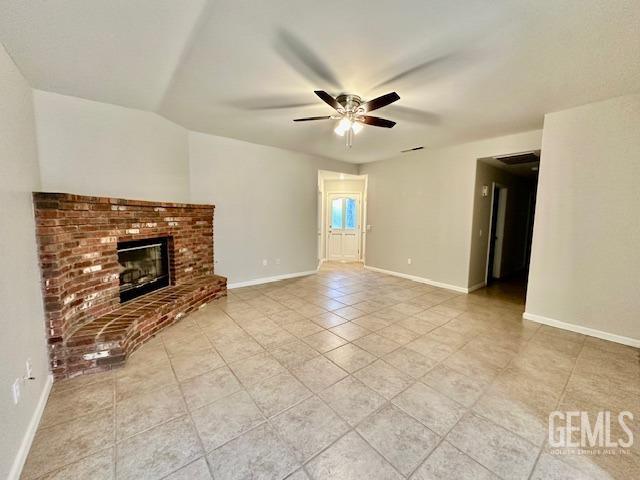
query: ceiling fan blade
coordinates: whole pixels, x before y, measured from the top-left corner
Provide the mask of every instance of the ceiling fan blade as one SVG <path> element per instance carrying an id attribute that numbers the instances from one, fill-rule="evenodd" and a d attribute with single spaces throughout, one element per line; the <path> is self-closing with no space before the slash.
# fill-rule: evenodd
<path id="1" fill-rule="evenodd" d="M 455 56 L 451 53 L 448 53 L 417 64 L 394 75 L 377 84 L 373 89 L 380 88 L 389 84 L 395 82 L 420 71 L 437 65 L 453 58 Z"/>
<path id="2" fill-rule="evenodd" d="M 316 116 L 312 117 L 308 117 L 296 119 L 292 120 L 295 122 L 309 121 L 318 120 L 322 120 L 331 119 L 331 116 Z"/>
<path id="3" fill-rule="evenodd" d="M 419 123 L 427 125 L 439 125 L 442 121 L 441 117 L 437 114 L 430 112 L 398 105 L 392 105 L 385 111 L 391 116 L 396 117 L 400 120 L 406 120 L 415 123 Z"/>
<path id="4" fill-rule="evenodd" d="M 317 90 L 313 92 L 321 99 L 326 103 L 336 110 L 341 109 L 342 107 L 337 101 L 336 99 L 326 92 L 321 90 Z"/>
<path id="5" fill-rule="evenodd" d="M 280 96 L 267 96 L 263 97 L 257 97 L 240 99 L 229 102 L 229 105 L 235 108 L 252 111 L 263 110 L 275 110 L 299 108 L 303 108 L 308 106 L 317 105 L 317 103 L 311 103 L 307 101 L 302 97 Z"/>
<path id="6" fill-rule="evenodd" d="M 365 115 L 359 121 L 368 125 L 386 128 L 391 128 L 396 125 L 396 122 L 378 117 Z"/>
<path id="7" fill-rule="evenodd" d="M 278 32 L 274 46 L 277 53 L 296 70 L 313 83 L 328 85 L 337 89 L 341 89 L 340 83 L 336 76 L 327 64 L 301 40 L 290 32 L 284 29 L 282 29 Z"/>
<path id="8" fill-rule="evenodd" d="M 365 103 L 361 107 L 366 112 L 372 111 L 381 108 L 394 102 L 400 99 L 399 95 L 395 91 L 376 98 Z"/>

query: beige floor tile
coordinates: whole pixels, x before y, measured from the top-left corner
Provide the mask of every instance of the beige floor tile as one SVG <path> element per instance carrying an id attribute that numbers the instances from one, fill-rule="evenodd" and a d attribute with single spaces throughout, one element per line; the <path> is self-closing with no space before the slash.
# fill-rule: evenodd
<path id="1" fill-rule="evenodd" d="M 594 480 L 594 477 L 592 477 L 562 461 L 560 455 L 551 455 L 547 453 L 543 453 L 540 457 L 531 476 L 531 480 Z"/>
<path id="2" fill-rule="evenodd" d="M 401 345 L 404 345 L 414 340 L 420 336 L 417 333 L 407 329 L 397 324 L 393 324 L 389 326 L 379 330 L 375 333 Z"/>
<path id="3" fill-rule="evenodd" d="M 316 350 L 321 353 L 327 352 L 347 343 L 349 343 L 339 336 L 327 331 L 323 331 L 304 338 L 303 341 Z"/>
<path id="4" fill-rule="evenodd" d="M 303 384 L 313 392 L 317 393 L 332 385 L 349 374 L 343 370 L 326 358 L 322 356 L 318 356 L 293 369 L 292 372 Z"/>
<path id="5" fill-rule="evenodd" d="M 271 377 L 286 372 L 285 368 L 269 353 L 265 352 L 233 363 L 228 365 L 242 383 L 246 386 L 258 383 Z"/>
<path id="6" fill-rule="evenodd" d="M 264 348 L 258 343 L 247 335 L 230 342 L 224 341 L 214 341 L 214 345 L 218 351 L 227 363 L 231 363 L 264 352 Z"/>
<path id="7" fill-rule="evenodd" d="M 462 314 L 464 311 L 450 307 L 441 304 L 430 308 L 429 311 L 450 318 L 454 318 Z"/>
<path id="8" fill-rule="evenodd" d="M 437 305 L 437 306 L 430 308 L 419 313 L 415 315 L 415 317 L 428 322 L 434 325 L 441 326 L 446 324 L 451 321 L 452 317 L 442 312 L 442 308 L 448 308 L 441 305 Z M 439 306 L 441 308 L 438 310 Z"/>
<path id="9" fill-rule="evenodd" d="M 306 344 L 301 341 L 294 341 L 278 348 L 270 352 L 274 358 L 287 368 L 294 368 L 319 355 L 319 353 Z"/>
<path id="10" fill-rule="evenodd" d="M 347 344 L 336 349 L 326 353 L 325 356 L 348 372 L 352 373 L 364 367 L 373 362 L 378 358 L 372 354 L 353 344 Z"/>
<path id="11" fill-rule="evenodd" d="M 424 375 L 432 368 L 437 365 L 437 361 L 428 358 L 407 348 L 402 347 L 384 356 L 383 359 L 390 364 L 399 370 L 411 376 L 416 379 Z"/>
<path id="12" fill-rule="evenodd" d="M 393 324 L 405 319 L 410 315 L 406 314 L 394 309 L 390 307 L 385 308 L 385 309 L 375 312 L 375 316 L 379 318 L 387 321 Z"/>
<path id="13" fill-rule="evenodd" d="M 487 382 L 493 380 L 500 372 L 500 368 L 481 360 L 473 355 L 466 352 L 458 351 L 449 356 L 442 361 L 442 363 L 450 368 L 468 376 L 471 376 Z"/>
<path id="14" fill-rule="evenodd" d="M 272 419 L 271 423 L 281 437 L 289 444 L 299 461 L 305 461 L 332 443 L 349 430 L 348 424 L 341 419 L 318 397 L 314 396 L 310 398 Z"/>
<path id="15" fill-rule="evenodd" d="M 352 322 L 349 322 L 344 324 L 334 327 L 330 329 L 331 332 L 338 335 L 348 341 L 352 341 L 367 335 L 372 332 L 364 328 L 359 325 Z"/>
<path id="16" fill-rule="evenodd" d="M 197 408 L 239 391 L 242 387 L 228 367 L 222 367 L 196 377 L 187 380 L 181 383 L 181 387 L 186 403 L 190 410 Z"/>
<path id="17" fill-rule="evenodd" d="M 373 315 L 369 314 L 358 318 L 352 321 L 354 323 L 371 331 L 374 332 L 390 325 L 391 322 L 379 318 Z"/>
<path id="18" fill-rule="evenodd" d="M 75 419 L 79 416 L 84 415 L 113 406 L 115 393 L 114 383 L 112 379 L 107 380 L 73 389 L 66 389 L 53 391 L 50 395 L 43 413 L 40 425 L 44 427 L 53 425 Z"/>
<path id="19" fill-rule="evenodd" d="M 177 417 L 184 415 L 187 410 L 181 393 L 177 385 L 173 385 L 121 401 L 116 404 L 116 425 L 117 439 L 121 440 Z"/>
<path id="20" fill-rule="evenodd" d="M 349 320 L 336 314 L 332 312 L 325 312 L 313 317 L 312 316 L 310 320 L 324 328 L 331 328 L 344 323 L 348 322 Z"/>
<path id="21" fill-rule="evenodd" d="M 192 411 L 192 417 L 197 430 L 206 451 L 209 452 L 265 421 L 264 417 L 254 402 L 246 392 L 241 391 L 212 403 Z"/>
<path id="22" fill-rule="evenodd" d="M 117 445 L 116 454 L 116 467 L 119 480 L 137 480 L 141 478 L 160 478 L 193 461 L 204 454 L 195 430 L 188 417 L 184 416 L 127 439 Z"/>
<path id="23" fill-rule="evenodd" d="M 357 430 L 364 439 L 371 445 L 389 462 L 404 475 L 410 474 L 439 442 L 439 437 L 420 423 L 392 405 L 388 405 L 367 419 L 358 426 Z"/>
<path id="24" fill-rule="evenodd" d="M 400 347 L 401 345 L 387 338 L 381 336 L 376 333 L 374 333 L 358 339 L 353 342 L 356 345 L 374 355 L 380 357 Z"/>
<path id="25" fill-rule="evenodd" d="M 301 469 L 290 475 L 291 476 L 286 477 L 286 480 L 309 480 L 309 478 L 307 474 Z"/>
<path id="26" fill-rule="evenodd" d="M 398 370 L 394 367 L 381 360 L 377 360 L 376 362 L 360 370 L 354 374 L 356 378 L 385 398 L 390 399 L 409 387 L 414 381 L 412 377 Z"/>
<path id="27" fill-rule="evenodd" d="M 168 359 L 160 364 L 147 367 L 132 367 L 128 365 L 118 371 L 116 381 L 116 401 L 120 401 L 141 394 L 147 393 L 165 386 L 178 384 L 171 366 Z"/>
<path id="28" fill-rule="evenodd" d="M 301 321 L 285 325 L 284 328 L 290 333 L 299 338 L 301 338 L 323 331 L 323 327 L 307 319 Z"/>
<path id="29" fill-rule="evenodd" d="M 39 480 L 75 480 L 80 479 L 103 480 L 111 480 L 115 479 L 114 456 L 114 448 L 108 448 L 84 458 L 77 462 L 68 465 L 59 470 L 47 474 L 37 479 Z"/>
<path id="30" fill-rule="evenodd" d="M 444 440 L 438 447 L 411 477 L 412 480 L 500 480 L 498 477 L 468 456 Z"/>
<path id="31" fill-rule="evenodd" d="M 333 313 L 350 321 L 351 321 L 366 314 L 365 312 L 351 306 L 347 306 L 342 308 L 334 310 Z"/>
<path id="32" fill-rule="evenodd" d="M 456 351 L 456 348 L 444 344 L 431 339 L 428 336 L 424 335 L 406 344 L 406 348 L 414 351 L 428 358 L 439 362 L 451 355 Z"/>
<path id="33" fill-rule="evenodd" d="M 466 376 L 443 365 L 438 365 L 421 378 L 421 381 L 441 393 L 461 404 L 467 407 L 471 407 L 481 395 L 489 383 L 477 378 Z"/>
<path id="34" fill-rule="evenodd" d="M 212 452 L 207 457 L 215 480 L 256 479 L 282 479 L 300 467 L 290 449 L 276 436 L 269 426 L 265 424 L 250 431 Z"/>
<path id="35" fill-rule="evenodd" d="M 520 437 L 497 425 L 476 415 L 469 414 L 457 424 L 447 437 L 448 441 L 490 470 L 501 477 L 515 480 L 528 478 L 532 470 L 540 449 Z"/>
<path id="36" fill-rule="evenodd" d="M 164 479 L 162 480 L 212 480 L 212 478 L 207 464 L 205 458 L 201 458 L 181 468 Z"/>
<path id="37" fill-rule="evenodd" d="M 461 405 L 448 398 L 429 387 L 419 382 L 413 385 L 401 393 L 392 400 L 393 404 L 399 407 L 407 413 L 421 422 L 431 430 L 440 435 L 444 435 L 461 419 L 464 414 L 466 409 Z"/>
<path id="38" fill-rule="evenodd" d="M 25 479 L 36 478 L 44 474 L 55 470 L 112 445 L 114 441 L 114 415 L 113 408 L 108 408 L 75 419 L 71 421 L 46 428 L 39 429 L 34 439 L 22 473 Z M 74 448 L 68 448 L 71 444 Z"/>
<path id="39" fill-rule="evenodd" d="M 357 424 L 370 414 L 382 406 L 385 400 L 379 395 L 361 382 L 353 377 L 349 376 L 320 393 L 321 398 L 337 413 L 352 426 Z"/>
<path id="40" fill-rule="evenodd" d="M 269 315 L 269 317 L 272 321 L 278 325 L 283 326 L 302 321 L 308 318 L 300 313 L 293 310 L 284 310 L 273 314 Z"/>
<path id="41" fill-rule="evenodd" d="M 399 480 L 403 477 L 356 433 L 352 431 L 307 464 L 308 471 L 315 480 L 358 480 L 367 478 L 385 480 Z"/>
<path id="42" fill-rule="evenodd" d="M 56 394 L 68 389 L 73 389 L 88 386 L 97 383 L 103 382 L 108 380 L 115 383 L 115 370 L 109 370 L 107 371 L 94 373 L 89 375 L 82 375 L 74 377 L 70 379 L 63 379 L 55 381 L 52 387 L 51 394 Z"/>
<path id="43" fill-rule="evenodd" d="M 409 317 L 405 319 L 398 322 L 398 325 L 421 335 L 425 334 L 439 327 L 433 323 L 432 324 L 426 320 L 420 319 L 416 317 Z"/>
<path id="44" fill-rule="evenodd" d="M 183 353 L 175 355 L 171 358 L 171 363 L 178 381 L 182 381 L 209 371 L 224 365 L 224 362 L 218 353 L 212 349 L 193 353 Z"/>
<path id="45" fill-rule="evenodd" d="M 170 357 L 183 354 L 191 354 L 211 350 L 212 346 L 208 339 L 199 330 L 186 336 L 177 336 L 179 337 L 170 336 L 164 337 L 163 340 L 169 356 Z"/>
<path id="46" fill-rule="evenodd" d="M 247 388 L 256 403 L 267 417 L 271 417 L 309 397 L 312 393 L 292 375 L 286 372 L 270 378 Z"/>

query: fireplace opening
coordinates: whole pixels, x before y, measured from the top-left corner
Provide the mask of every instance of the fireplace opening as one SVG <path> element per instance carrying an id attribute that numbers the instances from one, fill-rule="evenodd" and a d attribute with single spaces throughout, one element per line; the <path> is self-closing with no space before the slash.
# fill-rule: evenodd
<path id="1" fill-rule="evenodd" d="M 119 280 L 120 284 L 120 302 L 124 303 L 140 296 L 170 285 L 170 276 L 168 246 L 168 237 L 161 237 L 134 241 L 118 242 L 118 259 L 120 266 Z"/>

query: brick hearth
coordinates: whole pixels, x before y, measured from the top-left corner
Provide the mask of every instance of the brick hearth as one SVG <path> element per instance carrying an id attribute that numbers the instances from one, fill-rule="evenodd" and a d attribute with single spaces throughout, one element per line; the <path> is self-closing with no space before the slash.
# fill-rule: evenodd
<path id="1" fill-rule="evenodd" d="M 40 263 L 42 272 L 47 334 L 52 372 L 57 379 L 92 371 L 107 369 L 124 361 L 127 355 L 162 329 L 210 300 L 226 295 L 226 279 L 213 274 L 213 206 L 154 202 L 83 196 L 59 193 L 33 193 Z M 121 305 L 119 297 L 119 266 L 117 252 L 118 242 L 168 236 L 171 279 L 170 286 Z"/>

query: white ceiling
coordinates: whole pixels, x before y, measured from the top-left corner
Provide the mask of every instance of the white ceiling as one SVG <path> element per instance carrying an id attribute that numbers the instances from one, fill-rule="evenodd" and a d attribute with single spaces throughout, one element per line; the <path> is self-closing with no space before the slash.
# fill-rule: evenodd
<path id="1" fill-rule="evenodd" d="M 400 150 L 419 145 L 431 147 L 539 128 L 545 113 L 640 90 L 640 0 L 401 0 L 391 1 L 235 0 L 1 0 L 0 5 L 0 40 L 35 88 L 157 112 L 191 129 L 358 163 L 396 156 Z M 292 123 L 292 118 L 332 113 L 312 92 L 320 88 L 332 94 L 355 93 L 367 99 L 396 90 L 402 100 L 374 113 L 399 122 L 392 130 L 366 126 L 350 151 L 332 131 L 334 121 Z M 296 54 L 305 48 L 322 72 L 311 74 Z M 398 74 L 435 59 L 424 68 L 394 80 Z M 262 106 L 310 104 L 291 108 L 266 109 Z"/>

